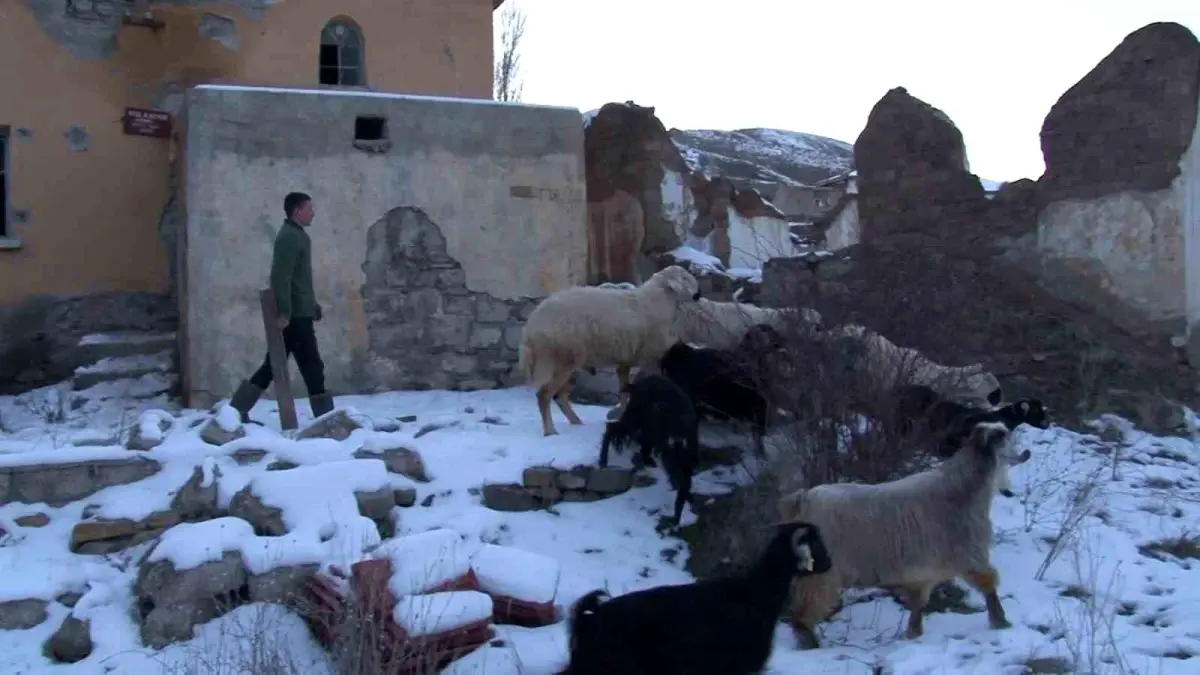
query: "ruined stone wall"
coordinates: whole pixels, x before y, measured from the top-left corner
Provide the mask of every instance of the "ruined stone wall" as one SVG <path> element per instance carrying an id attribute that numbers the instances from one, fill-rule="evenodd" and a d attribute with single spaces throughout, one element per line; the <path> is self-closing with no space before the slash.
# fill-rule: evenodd
<path id="1" fill-rule="evenodd" d="M 1180 207 L 1185 251 L 1184 256 L 1186 333 L 1188 358 L 1193 363 L 1200 363 L 1200 178 L 1195 178 L 1181 186 L 1180 192 L 1181 202 Z M 1181 163 L 1182 173 L 1189 176 L 1200 177 L 1200 119 L 1198 119 L 1191 144 Z M 1196 108 L 1200 111 L 1200 99 Z"/>
<path id="2" fill-rule="evenodd" d="M 1131 330 L 1182 335 L 1186 315 L 1185 203 L 1200 175 L 1184 158 L 1196 132 L 1200 76 L 1200 44 L 1188 29 L 1173 23 L 1154 23 L 1134 32 L 1057 101 L 1046 117 L 1041 136 L 1047 172 L 1039 179 L 1008 182 L 988 200 L 969 167 L 961 133 L 944 113 L 896 87 L 878 101 L 854 147 L 859 180 L 858 217 L 862 242 L 894 249 L 898 240 L 961 258 L 997 256 L 1018 266 L 1057 297 L 1101 313 Z"/>
<path id="3" fill-rule="evenodd" d="M 713 256 L 729 267 L 732 263 L 731 218 L 741 224 L 756 222 L 777 240 L 787 226 L 785 216 L 753 189 L 740 189 L 730 180 L 720 176 L 710 177 L 691 170 L 653 108 L 628 102 L 606 104 L 585 120 L 589 254 L 588 283 L 640 283 L 657 269 L 657 257 L 684 244 Z M 743 240 L 756 238 L 744 233 Z"/>
<path id="4" fill-rule="evenodd" d="M 1139 316 L 1154 322 L 1166 322 L 1172 333 L 1181 334 L 1185 305 L 1183 232 L 1180 209 L 1180 191 L 1185 177 L 1181 176 L 1173 187 L 1155 192 L 1125 191 L 1090 200 L 1061 200 L 1047 205 L 1038 216 L 1037 247 L 1040 275 L 1045 283 L 1061 295 L 1101 308 L 1113 299 L 1132 310 L 1131 316 Z"/>
<path id="5" fill-rule="evenodd" d="M 784 214 L 790 221 L 812 221 L 830 210 L 839 200 L 844 192 L 844 187 L 822 187 L 791 185 L 779 185 L 769 197 L 772 204 Z"/>
<path id="6" fill-rule="evenodd" d="M 1048 170 L 1036 185 L 1042 208 L 1037 219 L 1037 254 L 1042 282 L 1061 295 L 1104 311 L 1119 312 L 1129 324 L 1145 321 L 1160 324 L 1176 336 L 1184 333 L 1186 311 L 1184 214 L 1186 197 L 1200 180 L 1200 172 L 1185 160 L 1196 136 L 1200 95 L 1200 43 L 1190 31 L 1175 23 L 1155 23 L 1135 31 L 1057 101 L 1044 122 L 1041 140 Z"/>
<path id="7" fill-rule="evenodd" d="M 172 285 L 172 249 L 181 220 L 170 202 L 170 140 L 123 135 L 122 122 L 125 107 L 145 107 L 178 114 L 184 89 L 201 82 L 226 81 L 282 86 L 316 86 L 320 30 L 337 15 L 364 26 L 367 84 L 376 90 L 490 98 L 492 71 L 492 4 L 414 0 L 398 11 L 390 5 L 361 0 L 346 0 L 333 7 L 325 0 L 232 0 L 222 3 L 199 0 L 140 3 L 135 15 L 144 25 L 124 25 L 120 19 L 126 0 L 91 0 L 68 5 L 67 0 L 14 0 L 0 4 L 0 64 L 0 124 L 13 132 L 9 169 L 12 236 L 0 243 L 0 387 L 26 387 L 67 376 L 73 366 L 69 349 L 80 332 L 135 329 L 160 320 L 145 316 L 142 309 L 165 304 Z M 54 318 L 65 315 L 97 317 L 99 323 L 86 325 Z M 78 313 L 80 306 L 108 309 Z"/>
<path id="8" fill-rule="evenodd" d="M 483 388 L 504 385 L 515 363 L 520 324 L 539 297 L 585 280 L 588 250 L 584 193 L 583 132 L 578 110 L 420 98 L 202 87 L 187 93 L 187 156 L 186 311 L 189 345 L 182 359 L 193 404 L 226 395 L 259 363 L 265 350 L 257 291 L 265 285 L 273 238 L 282 219 L 280 199 L 289 190 L 304 190 L 314 196 L 317 216 L 312 229 L 316 290 L 326 318 L 318 324 L 329 389 L 338 394 L 396 389 Z M 386 119 L 386 139 L 367 143 L 354 142 L 356 119 L 365 115 Z M 298 394 L 305 391 L 293 372 Z"/>

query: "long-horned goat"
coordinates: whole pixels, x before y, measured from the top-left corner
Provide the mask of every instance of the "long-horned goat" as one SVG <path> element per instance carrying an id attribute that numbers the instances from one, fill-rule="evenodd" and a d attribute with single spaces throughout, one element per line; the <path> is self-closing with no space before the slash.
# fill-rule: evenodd
<path id="1" fill-rule="evenodd" d="M 656 452 L 662 460 L 664 468 L 672 487 L 677 493 L 674 508 L 674 523 L 679 524 L 685 506 L 692 498 L 692 478 L 699 462 L 698 419 L 691 399 L 673 382 L 665 376 L 654 374 L 636 379 L 627 389 L 628 400 L 619 417 L 606 425 L 601 444 L 599 467 L 607 466 L 610 445 L 619 452 L 634 442 L 639 442 L 642 464 L 654 466 L 652 455 Z"/>
<path id="2" fill-rule="evenodd" d="M 603 591 L 596 590 L 582 597 L 573 608 L 570 624 L 570 675 L 749 675 L 761 672 L 771 654 L 775 629 L 787 600 L 789 585 L 794 578 L 812 578 L 828 573 L 832 564 L 818 526 L 800 522 L 779 525 L 763 556 L 742 576 L 706 579 L 690 584 L 658 587 L 611 598 Z"/>
<path id="3" fill-rule="evenodd" d="M 959 577 L 984 594 L 990 627 L 1001 628 L 1010 626 L 998 596 L 999 574 L 989 561 L 992 533 L 990 514 L 996 475 L 1011 450 L 1010 431 L 1001 423 L 984 423 L 975 427 L 966 446 L 935 468 L 889 482 L 874 485 L 847 483 L 822 485 L 785 496 L 779 504 L 782 517 L 819 525 L 834 564 L 829 574 L 798 579 L 793 586 L 789 619 L 802 648 L 819 646 L 813 628 L 837 608 L 843 588 L 882 587 L 900 590 L 910 614 L 905 636 L 915 638 L 923 634 L 922 612 L 935 585 Z"/>
<path id="4" fill-rule="evenodd" d="M 586 366 L 616 366 L 621 388 L 629 385 L 629 374 L 632 367 L 656 362 L 676 340 L 674 329 L 675 316 L 682 305 L 693 303 L 701 296 L 694 277 L 681 266 L 672 265 L 656 273 L 635 290 L 579 286 L 557 291 L 543 300 L 530 315 L 523 329 L 520 348 L 520 369 L 535 390 L 545 436 L 556 434 L 548 406 L 552 398 L 572 425 L 583 424 L 569 402 L 571 376 Z"/>
<path id="5" fill-rule="evenodd" d="M 980 423 L 996 421 L 1012 431 L 1024 423 L 1039 429 L 1049 429 L 1049 413 L 1043 402 L 1035 398 L 1024 398 L 989 409 L 967 405 L 942 398 L 932 389 L 923 385 L 904 385 L 895 390 L 897 431 L 905 434 L 921 423 L 932 437 L 938 440 L 937 454 L 944 458 L 950 457 L 966 443 L 973 429 Z M 1013 454 L 1009 462 L 1004 462 L 997 476 L 997 491 L 1008 498 L 1013 496 L 1008 469 L 1024 461 L 1020 455 Z"/>

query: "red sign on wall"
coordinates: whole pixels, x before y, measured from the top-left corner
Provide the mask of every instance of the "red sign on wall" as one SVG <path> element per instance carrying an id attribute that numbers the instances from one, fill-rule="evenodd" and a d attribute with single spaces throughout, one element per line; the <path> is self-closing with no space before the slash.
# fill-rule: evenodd
<path id="1" fill-rule="evenodd" d="M 158 110 L 131 107 L 125 109 L 123 120 L 123 134 L 159 138 L 169 138 L 171 134 L 171 117 L 170 113 Z"/>

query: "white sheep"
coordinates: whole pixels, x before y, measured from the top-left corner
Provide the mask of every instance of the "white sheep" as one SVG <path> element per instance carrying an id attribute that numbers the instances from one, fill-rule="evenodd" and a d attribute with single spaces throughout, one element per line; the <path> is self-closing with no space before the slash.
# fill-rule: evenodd
<path id="1" fill-rule="evenodd" d="M 683 341 L 706 347 L 727 350 L 734 349 L 751 326 L 766 324 L 782 331 L 789 319 L 796 315 L 787 310 L 759 307 L 746 303 L 713 301 L 703 298 L 697 302 L 683 306 L 677 317 L 677 332 Z M 797 317 L 809 326 L 820 326 L 821 315 L 812 309 L 803 309 Z"/>
<path id="2" fill-rule="evenodd" d="M 906 635 L 909 639 L 923 635 L 922 612 L 935 585 L 961 576 L 985 596 L 990 628 L 998 629 L 1010 626 L 997 593 L 999 572 L 989 563 L 992 537 L 991 507 L 1000 468 L 1016 460 L 1010 431 L 1001 423 L 981 423 L 974 428 L 969 442 L 951 458 L 932 469 L 889 482 L 873 485 L 850 483 L 827 484 L 789 494 L 779 501 L 780 514 L 785 521 L 808 521 L 820 527 L 834 565 L 827 575 L 797 579 L 791 592 L 790 621 L 802 648 L 819 646 L 813 627 L 836 611 L 843 588 L 882 587 L 900 591 L 910 612 Z M 1019 456 L 1028 459 L 1028 449 Z"/>
<path id="3" fill-rule="evenodd" d="M 999 402 L 1000 383 L 981 363 L 960 367 L 940 365 L 914 349 L 898 346 L 880 334 L 856 324 L 847 324 L 833 328 L 825 334 L 829 340 L 851 340 L 862 345 L 862 363 L 881 389 L 892 389 L 905 383 L 928 386 L 946 399 L 988 407 Z"/>
<path id="4" fill-rule="evenodd" d="M 556 434 L 548 406 L 552 397 L 571 425 L 583 424 L 569 402 L 570 380 L 575 372 L 586 367 L 616 366 L 622 393 L 628 388 L 631 367 L 654 364 L 679 339 L 674 330 L 679 309 L 699 299 L 698 282 L 681 266 L 672 265 L 656 273 L 635 290 L 579 286 L 558 291 L 545 298 L 529 316 L 522 333 L 519 365 L 526 378 L 535 389 L 545 436 Z"/>

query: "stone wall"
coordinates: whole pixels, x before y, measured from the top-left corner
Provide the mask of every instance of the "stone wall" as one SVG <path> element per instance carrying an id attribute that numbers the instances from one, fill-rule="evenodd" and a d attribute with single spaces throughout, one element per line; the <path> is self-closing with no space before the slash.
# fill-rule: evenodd
<path id="1" fill-rule="evenodd" d="M 317 325 L 329 389 L 335 393 L 369 392 L 397 388 L 473 388 L 501 386 L 516 360 L 517 327 L 537 298 L 585 279 L 587 255 L 582 124 L 577 110 L 361 93 L 202 87 L 188 91 L 185 113 L 186 259 L 180 304 L 186 316 L 185 393 L 196 406 L 227 394 L 256 367 L 266 349 L 257 292 L 265 285 L 272 243 L 282 217 L 282 195 L 294 189 L 313 194 L 317 216 L 312 228 L 316 290 L 326 318 Z M 381 138 L 356 138 L 357 118 L 383 118 Z M 304 392 L 293 366 L 294 391 Z"/>
<path id="2" fill-rule="evenodd" d="M 1182 175 L 1171 189 L 1152 192 L 1124 191 L 1089 200 L 1063 200 L 1050 203 L 1040 213 L 1037 223 L 1037 254 L 1040 278 L 1060 295 L 1097 307 L 1105 307 L 1111 299 L 1128 310 L 1128 321 L 1148 320 L 1163 323 L 1174 335 L 1182 332 L 1185 301 L 1184 272 L 1184 244 L 1180 210 Z"/>
<path id="3" fill-rule="evenodd" d="M 1184 161 L 1196 138 L 1200 90 L 1200 44 L 1189 30 L 1175 23 L 1153 23 L 1132 33 L 1081 80 L 1064 93 L 1049 112 L 1042 128 L 1042 145 L 1047 168 L 1036 187 L 1042 206 L 1037 222 L 1036 252 L 1043 282 L 1063 296 L 1100 309 L 1120 307 L 1126 323 L 1155 322 L 1177 335 L 1184 332 L 1186 307 L 1184 214 L 1186 195 L 1197 193 L 1200 171 Z"/>
<path id="4" fill-rule="evenodd" d="M 1191 168 L 1185 157 L 1196 133 L 1200 91 L 1200 42 L 1180 24 L 1155 23 L 1134 32 L 1056 102 L 1046 118 L 1041 135 L 1047 170 L 1037 181 L 1024 179 L 1007 183 L 989 199 L 969 167 L 961 133 L 945 113 L 896 87 L 878 101 L 855 145 L 859 190 L 857 222 L 861 241 L 893 248 L 897 240 L 932 247 L 952 257 L 998 256 L 1018 266 L 1058 298 L 1085 306 L 1132 331 L 1181 336 L 1186 322 L 1185 214 L 1188 195 L 1197 194 L 1200 169 Z M 838 247 L 853 244 L 854 237 L 839 237 Z M 818 225 L 831 228 L 833 219 L 825 217 Z"/>
<path id="5" fill-rule="evenodd" d="M 1184 254 L 1185 300 L 1187 350 L 1190 362 L 1200 364 L 1200 180 L 1193 180 L 1181 186 L 1180 190 L 1182 201 L 1180 209 L 1185 250 Z M 1191 144 L 1181 163 L 1182 174 L 1192 176 L 1200 176 L 1200 119 L 1198 119 Z M 1197 110 L 1200 110 L 1200 99 L 1197 100 Z"/>
<path id="6" fill-rule="evenodd" d="M 517 359 L 522 324 L 537 303 L 536 299 L 504 300 L 485 293 L 468 290 L 462 265 L 448 255 L 445 236 L 423 211 L 412 207 L 402 207 L 391 211 L 369 228 L 362 294 L 369 338 L 367 358 L 375 366 L 363 376 L 364 385 L 377 390 L 467 389 L 494 388 L 498 382 L 506 382 Z"/>

